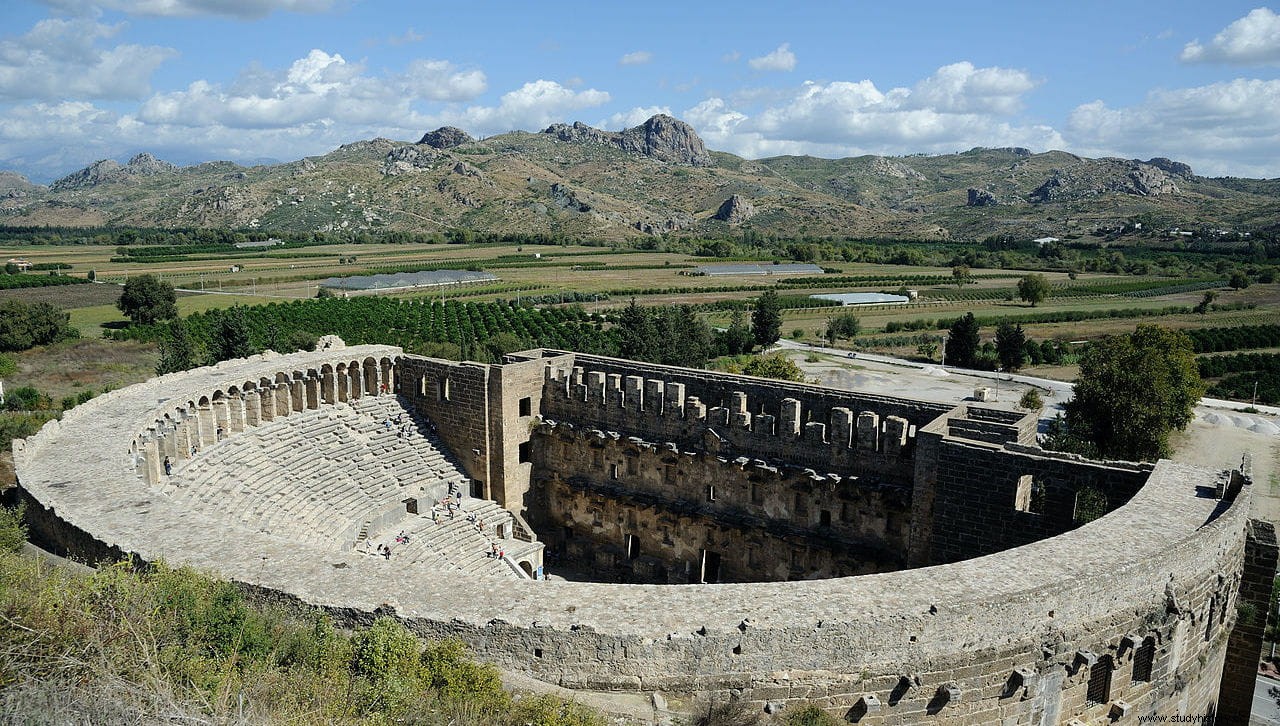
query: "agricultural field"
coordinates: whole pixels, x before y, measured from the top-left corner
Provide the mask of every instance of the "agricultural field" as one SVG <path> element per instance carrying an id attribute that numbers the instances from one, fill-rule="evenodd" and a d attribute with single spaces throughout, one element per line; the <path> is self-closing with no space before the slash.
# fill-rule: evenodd
<path id="1" fill-rule="evenodd" d="M 1184 329 L 1232 328 L 1280 321 L 1280 285 L 1255 283 L 1241 290 L 1227 287 L 1227 276 L 1200 265 L 1197 273 L 1179 277 L 1091 272 L 1040 271 L 1050 284 L 1050 297 L 1034 307 L 1017 299 L 1016 284 L 1028 270 L 974 268 L 965 284 L 956 284 L 951 267 L 830 261 L 821 263 L 828 273 L 821 276 L 754 275 L 700 276 L 690 274 L 697 265 L 722 261 L 681 252 L 583 245 L 364 243 L 250 249 L 206 248 L 125 247 L 82 245 L 17 245 L 0 249 L 0 253 L 45 266 L 60 265 L 59 274 L 96 280 L 96 284 L 0 290 L 0 299 L 47 302 L 66 311 L 84 339 L 118 338 L 129 322 L 115 306 L 123 281 L 140 274 L 153 274 L 178 288 L 178 312 L 196 322 L 207 312 L 233 307 L 307 300 L 316 297 L 322 278 L 446 268 L 483 270 L 497 276 L 497 281 L 394 291 L 382 295 L 430 304 L 505 301 L 546 308 L 569 302 L 608 321 L 632 299 L 642 305 L 691 305 L 713 328 L 727 327 L 732 309 L 749 310 L 763 290 L 776 289 L 783 301 L 783 336 L 818 343 L 832 315 L 852 311 L 859 319 L 861 331 L 854 339 L 836 341 L 836 346 L 920 358 L 920 343 L 943 338 L 950 321 L 970 311 L 981 321 L 983 339 L 992 338 L 997 321 L 1020 322 L 1029 338 L 1064 343 L 1131 331 L 1140 322 Z M 468 334 L 437 331 L 429 320 L 409 339 L 402 333 L 407 327 L 380 313 L 381 339 L 421 349 L 424 339 L 466 348 Z M 808 298 L 812 294 L 853 291 L 898 293 L 908 289 L 918 295 L 911 304 L 843 307 Z M 497 326 L 494 332 L 509 332 L 532 342 L 561 345 L 586 339 L 581 331 L 560 339 L 545 330 Z M 1031 368 L 1032 373 L 1070 378 L 1074 368 L 1059 363 Z M 1223 391 L 1239 387 L 1239 379 L 1251 372 L 1231 369 Z M 111 344 L 84 354 L 108 358 Z M 1214 295 L 1213 305 L 1196 312 L 1206 293 Z M 132 344 L 154 357 L 154 342 Z M 307 333 L 322 333 L 321 324 L 310 321 Z"/>

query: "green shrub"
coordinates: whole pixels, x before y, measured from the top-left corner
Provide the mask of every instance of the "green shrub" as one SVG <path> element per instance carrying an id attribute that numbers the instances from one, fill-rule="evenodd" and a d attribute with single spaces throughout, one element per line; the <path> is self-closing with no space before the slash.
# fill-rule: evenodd
<path id="1" fill-rule="evenodd" d="M 815 705 L 807 705 L 786 715 L 783 720 L 786 726 L 838 726 L 838 721 Z"/>
<path id="2" fill-rule="evenodd" d="M 1018 407 L 1030 411 L 1037 411 L 1043 408 L 1043 400 L 1038 390 L 1033 388 L 1027 390 L 1022 396 L 1018 403 Z"/>
<path id="3" fill-rule="evenodd" d="M 21 550 L 24 543 L 27 539 L 27 529 L 24 521 L 25 509 L 25 503 L 20 503 L 17 508 L 0 507 L 0 552 L 17 552 Z"/>

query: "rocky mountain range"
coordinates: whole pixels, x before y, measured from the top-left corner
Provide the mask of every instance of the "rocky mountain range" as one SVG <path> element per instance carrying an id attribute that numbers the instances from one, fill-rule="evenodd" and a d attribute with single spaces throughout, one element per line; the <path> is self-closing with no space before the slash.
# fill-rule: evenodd
<path id="1" fill-rule="evenodd" d="M 349 144 L 323 155 L 287 163 L 247 167 L 221 161 L 180 168 L 142 152 L 126 164 L 103 159 L 44 188 L 10 172 L 0 172 L 0 225 L 62 225 L 217 226 L 301 230 L 409 229 L 429 232 L 458 227 L 478 230 L 559 233 L 573 237 L 615 239 L 659 234 L 724 235 L 746 229 L 785 236 L 805 234 L 968 240 L 994 234 L 1043 236 L 1083 233 L 1140 218 L 1161 226 L 1244 228 L 1275 224 L 1280 217 L 1280 181 L 1199 178 L 1188 165 L 1161 157 L 1149 160 L 1089 159 L 1058 151 L 1036 154 L 1022 148 L 977 149 L 950 155 L 829 159 L 791 155 L 752 160 L 709 150 L 688 124 L 660 114 L 635 127 L 614 133 L 580 123 L 554 124 L 539 133 L 514 132 L 477 140 L 461 129 L 447 127 L 428 132 L 416 143 L 376 139 Z"/>

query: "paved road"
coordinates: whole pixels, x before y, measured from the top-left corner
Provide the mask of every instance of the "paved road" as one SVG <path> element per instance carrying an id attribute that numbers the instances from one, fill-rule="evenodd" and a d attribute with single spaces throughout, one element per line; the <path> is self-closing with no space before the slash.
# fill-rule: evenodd
<path id="1" fill-rule="evenodd" d="M 1280 689 L 1280 681 L 1263 676 L 1258 676 L 1255 683 L 1253 708 L 1249 726 L 1267 726 L 1280 725 L 1280 707 L 1277 706 L 1276 699 L 1268 694 L 1268 690 L 1272 688 Z"/>

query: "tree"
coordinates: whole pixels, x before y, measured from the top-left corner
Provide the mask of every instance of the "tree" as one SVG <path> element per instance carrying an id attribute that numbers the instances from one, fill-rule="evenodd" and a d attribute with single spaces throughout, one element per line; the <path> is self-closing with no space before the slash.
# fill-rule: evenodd
<path id="1" fill-rule="evenodd" d="M 1001 322 L 997 328 L 996 337 L 996 349 L 1000 364 L 1006 370 L 1013 371 L 1022 368 L 1026 362 L 1026 340 L 1024 332 L 1020 324 L 1014 324 L 1007 322 Z"/>
<path id="2" fill-rule="evenodd" d="M 131 319 L 135 324 L 149 325 L 158 321 L 171 319 L 177 317 L 176 296 L 173 286 L 147 274 L 128 279 L 117 303 L 118 309 Z"/>
<path id="3" fill-rule="evenodd" d="M 950 328 L 945 348 L 945 364 L 961 367 L 970 368 L 974 366 L 979 346 L 979 326 L 972 313 L 968 313 L 955 321 Z"/>
<path id="4" fill-rule="evenodd" d="M 1243 272 L 1238 270 L 1232 272 L 1229 279 L 1229 286 L 1237 290 L 1247 288 L 1251 283 L 1250 278 Z"/>
<path id="5" fill-rule="evenodd" d="M 28 304 L 12 299 L 0 302 L 0 351 L 15 352 L 25 350 L 40 345 L 45 345 L 66 339 L 78 337 L 78 330 L 69 325 L 69 313 L 59 309 L 48 303 L 40 302 Z"/>
<path id="6" fill-rule="evenodd" d="M 164 335 L 159 341 L 160 358 L 156 366 L 156 374 L 161 375 L 173 372 L 184 371 L 199 365 L 200 357 L 197 348 L 188 331 L 186 324 L 181 319 L 177 319 L 168 324 Z"/>
<path id="7" fill-rule="evenodd" d="M 855 337 L 860 331 L 860 322 L 854 313 L 841 313 L 828 319 L 825 334 L 827 340 L 833 342 L 837 339 L 849 339 Z"/>
<path id="8" fill-rule="evenodd" d="M 801 382 L 805 380 L 803 372 L 795 362 L 781 353 L 769 354 L 771 355 L 755 356 L 743 369 L 743 374 L 780 380 Z"/>
<path id="9" fill-rule="evenodd" d="M 1024 393 L 1019 400 L 1018 407 L 1025 410 L 1034 411 L 1038 411 L 1043 408 L 1043 400 L 1039 392 L 1033 388 L 1029 388 Z"/>
<path id="10" fill-rule="evenodd" d="M 968 265 L 958 265 L 952 268 L 952 275 L 958 289 L 971 282 L 971 272 Z"/>
<path id="11" fill-rule="evenodd" d="M 638 305 L 634 298 L 623 310 L 617 322 L 617 328 L 619 332 L 619 357 L 640 360 L 652 360 L 655 353 L 663 344 L 658 337 L 651 310 Z"/>
<path id="12" fill-rule="evenodd" d="M 1217 291 L 1209 290 L 1204 292 L 1201 301 L 1195 306 L 1194 311 L 1204 316 L 1208 311 L 1213 302 L 1217 299 L 1218 295 Z"/>
<path id="13" fill-rule="evenodd" d="M 741 310 L 735 310 L 732 314 L 728 328 L 720 336 L 721 348 L 726 355 L 737 355 L 749 353 L 754 345 L 754 338 Z"/>
<path id="14" fill-rule="evenodd" d="M 782 321 L 781 308 L 781 303 L 775 290 L 767 290 L 758 297 L 755 309 L 752 315 L 752 333 L 756 342 L 762 349 L 766 349 L 780 338 Z"/>
<path id="15" fill-rule="evenodd" d="M 214 362 L 238 358 L 245 358 L 255 353 L 250 338 L 249 326 L 242 308 L 237 306 L 220 312 L 214 325 L 211 337 L 213 346 L 212 357 Z"/>
<path id="16" fill-rule="evenodd" d="M 1030 303 L 1033 308 L 1048 297 L 1051 287 L 1043 274 L 1033 273 L 1023 277 L 1018 283 L 1017 288 L 1018 294 L 1021 299 Z"/>
<path id="17" fill-rule="evenodd" d="M 917 354 L 932 362 L 938 351 L 938 344 L 933 342 L 926 342 L 918 345 L 917 348 Z"/>
<path id="18" fill-rule="evenodd" d="M 1184 333 L 1149 325 L 1139 325 L 1132 335 L 1110 336 L 1092 344 L 1080 358 L 1080 378 L 1076 381 L 1074 397 L 1067 403 L 1065 425 L 1071 437 L 1092 443 L 1100 456 L 1145 461 L 1169 456 L 1169 435 L 1175 429 L 1182 430 L 1191 421 L 1193 408 L 1205 391 L 1205 385 L 1199 375 L 1191 338 Z"/>

